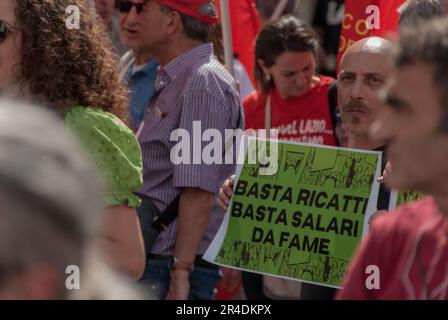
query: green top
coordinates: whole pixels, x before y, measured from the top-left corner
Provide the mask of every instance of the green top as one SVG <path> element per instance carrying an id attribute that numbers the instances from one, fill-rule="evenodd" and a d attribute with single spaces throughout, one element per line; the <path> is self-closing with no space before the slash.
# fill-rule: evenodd
<path id="1" fill-rule="evenodd" d="M 140 203 L 140 199 L 132 193 L 138 190 L 143 181 L 142 174 L 142 161 L 141 150 L 134 134 L 122 121 L 112 114 L 95 108 L 78 106 L 70 109 L 64 113 L 64 121 L 66 126 L 70 128 L 75 135 L 79 140 L 82 146 L 87 152 L 88 157 L 93 165 L 97 168 L 104 179 L 106 190 L 104 197 L 104 201 L 107 206 L 120 205 L 128 205 L 132 207 L 137 207 Z"/>

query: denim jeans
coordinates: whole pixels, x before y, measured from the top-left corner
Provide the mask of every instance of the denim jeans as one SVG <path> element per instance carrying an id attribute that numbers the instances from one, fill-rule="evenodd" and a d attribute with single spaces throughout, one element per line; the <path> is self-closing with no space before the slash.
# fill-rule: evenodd
<path id="1" fill-rule="evenodd" d="M 148 259 L 145 271 L 140 281 L 139 282 L 143 289 L 149 299 L 161 300 L 165 298 L 169 290 L 170 272 L 167 260 L 153 259 Z M 190 275 L 190 291 L 188 299 L 191 300 L 210 300 L 214 299 L 216 286 L 221 277 L 221 273 L 220 270 L 200 267 L 195 266 L 194 270 Z"/>

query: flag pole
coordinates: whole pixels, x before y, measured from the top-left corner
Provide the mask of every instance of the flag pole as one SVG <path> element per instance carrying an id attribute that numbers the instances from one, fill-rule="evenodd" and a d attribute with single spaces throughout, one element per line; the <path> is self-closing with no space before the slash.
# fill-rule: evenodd
<path id="1" fill-rule="evenodd" d="M 290 0 L 280 0 L 277 5 L 276 8 L 273 13 L 270 19 L 270 21 L 277 19 L 282 16 L 283 13 L 289 1 Z"/>
<path id="2" fill-rule="evenodd" d="M 234 62 L 234 58 L 232 40 L 230 13 L 229 4 L 228 0 L 220 0 L 221 18 L 221 22 L 223 37 L 224 56 L 225 60 L 225 65 L 228 71 L 234 76 L 234 67 L 233 69 Z"/>

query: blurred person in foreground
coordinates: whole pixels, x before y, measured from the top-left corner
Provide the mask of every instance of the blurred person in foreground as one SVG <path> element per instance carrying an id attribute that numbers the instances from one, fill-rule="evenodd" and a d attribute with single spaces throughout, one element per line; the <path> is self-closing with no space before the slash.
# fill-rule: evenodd
<path id="1" fill-rule="evenodd" d="M 38 102 L 57 112 L 63 122 L 75 135 L 92 164 L 98 171 L 106 186 L 103 197 L 107 212 L 98 241 L 111 264 L 134 280 L 139 279 L 144 269 L 144 247 L 138 218 L 135 209 L 140 203 L 140 199 L 133 194 L 142 184 L 142 165 L 141 152 L 134 134 L 119 118 L 126 120 L 127 97 L 126 89 L 119 78 L 110 40 L 105 37 L 102 25 L 95 22 L 87 3 L 83 0 L 37 1 L 31 0 L 1 0 L 0 5 L 0 91 L 15 97 L 21 97 L 31 101 Z M 67 14 L 65 10 L 70 5 L 76 5 L 80 11 L 79 29 L 66 29 Z"/>
<path id="2" fill-rule="evenodd" d="M 437 18 L 427 22 L 402 28 L 394 60 L 394 68 L 383 98 L 385 106 L 381 110 L 372 128 L 372 135 L 387 141 L 387 151 L 389 160 L 394 164 L 386 182 L 391 188 L 416 190 L 428 194 L 423 200 L 405 205 L 391 214 L 378 217 L 372 222 L 372 228 L 355 255 L 345 279 L 342 291 L 337 297 L 341 299 L 448 299 L 448 185 L 448 166 L 446 160 L 448 153 L 448 110 L 446 105 L 448 88 L 448 18 Z M 378 283 L 369 290 L 366 285 L 369 281 L 366 271 L 367 266 L 377 266 L 377 278 L 370 278 L 370 284 Z"/>
<path id="3" fill-rule="evenodd" d="M 406 25 L 411 25 L 416 23 L 420 20 L 427 20 L 437 16 L 443 16 L 443 8 L 440 0 L 410 0 L 405 3 L 401 8 L 399 24 L 400 28 Z"/>
<path id="4" fill-rule="evenodd" d="M 139 298 L 138 294 L 102 263 L 101 255 L 94 246 L 101 219 L 100 186 L 97 176 L 79 148 L 74 138 L 61 126 L 60 119 L 43 108 L 21 104 L 7 100 L 0 100 L 0 299 L 122 299 Z M 78 290 L 72 290 L 65 284 L 69 275 L 66 271 L 74 267 L 79 268 Z"/>

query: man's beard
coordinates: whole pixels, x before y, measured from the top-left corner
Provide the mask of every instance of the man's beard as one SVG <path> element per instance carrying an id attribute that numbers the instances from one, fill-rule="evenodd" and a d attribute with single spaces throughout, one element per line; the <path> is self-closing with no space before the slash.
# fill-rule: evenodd
<path id="1" fill-rule="evenodd" d="M 362 101 L 353 99 L 350 99 L 347 103 L 342 106 L 341 114 L 343 122 L 348 132 L 354 135 L 360 136 L 367 135 L 369 131 L 370 124 L 367 124 L 367 126 L 363 126 L 361 117 L 360 117 L 355 114 L 350 113 L 356 111 L 362 112 L 366 114 L 366 116 L 370 116 L 372 113 L 372 108 L 370 107 Z"/>

